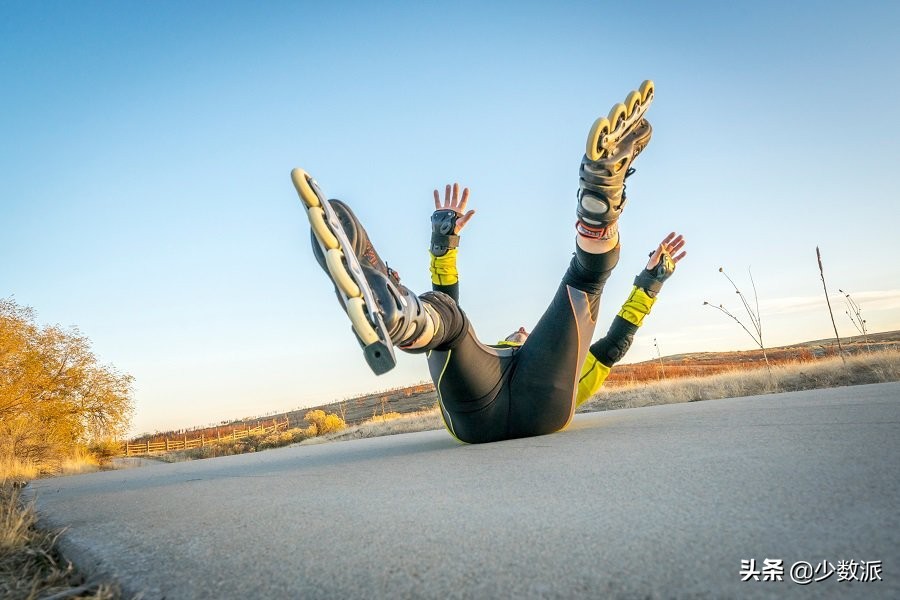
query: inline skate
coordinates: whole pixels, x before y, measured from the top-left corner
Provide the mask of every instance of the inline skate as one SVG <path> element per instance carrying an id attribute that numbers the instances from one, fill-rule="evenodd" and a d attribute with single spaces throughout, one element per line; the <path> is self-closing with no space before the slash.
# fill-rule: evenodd
<path id="1" fill-rule="evenodd" d="M 629 93 L 624 103 L 614 105 L 607 116 L 598 118 L 592 126 L 587 139 L 585 155 L 580 165 L 576 231 L 587 238 L 610 239 L 617 232 L 617 222 L 626 202 L 625 179 L 634 172 L 630 164 L 649 143 L 652 133 L 652 128 L 644 116 L 654 98 L 655 87 L 652 81 L 646 79 L 638 89 Z"/>
<path id="2" fill-rule="evenodd" d="M 305 208 L 310 223 L 313 252 L 319 264 L 332 281 L 341 304 L 351 322 L 352 329 L 363 349 L 364 357 L 374 373 L 380 375 L 392 369 L 396 364 L 393 346 L 412 342 L 433 325 L 431 317 L 418 297 L 399 282 L 399 276 L 386 266 L 371 243 L 365 230 L 348 206 L 339 200 L 326 199 L 314 179 L 301 169 L 291 171 L 291 178 Z"/>

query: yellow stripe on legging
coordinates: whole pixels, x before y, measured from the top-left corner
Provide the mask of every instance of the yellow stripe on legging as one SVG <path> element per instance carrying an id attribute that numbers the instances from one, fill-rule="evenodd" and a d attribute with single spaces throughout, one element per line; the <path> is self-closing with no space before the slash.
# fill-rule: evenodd
<path id="1" fill-rule="evenodd" d="M 457 437 L 452 426 L 452 422 L 449 418 L 449 411 L 446 411 L 443 405 L 440 388 L 443 377 L 449 363 L 453 351 L 452 349 L 447 352 L 447 358 L 436 383 L 435 388 L 437 394 L 439 405 L 439 410 L 445 427 L 454 439 L 462 443 L 467 443 Z"/>
<path id="2" fill-rule="evenodd" d="M 576 400 L 576 407 L 580 406 L 598 392 L 610 373 L 610 367 L 602 364 L 589 352 L 582 368 L 581 375 L 579 379 Z"/>

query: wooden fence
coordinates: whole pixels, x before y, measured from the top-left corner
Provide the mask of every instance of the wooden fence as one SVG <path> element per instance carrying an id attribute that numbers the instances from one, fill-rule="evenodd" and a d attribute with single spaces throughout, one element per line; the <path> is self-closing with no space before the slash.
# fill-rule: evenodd
<path id="1" fill-rule="evenodd" d="M 253 435 L 262 435 L 272 433 L 289 426 L 286 420 L 267 426 L 248 427 L 243 430 L 233 429 L 230 433 L 222 435 L 217 431 L 215 436 L 206 436 L 202 434 L 198 438 L 188 439 L 187 435 L 176 439 L 166 438 L 162 440 L 133 443 L 123 443 L 120 452 L 120 456 L 137 456 L 191 449 L 224 442 L 233 441 Z"/>

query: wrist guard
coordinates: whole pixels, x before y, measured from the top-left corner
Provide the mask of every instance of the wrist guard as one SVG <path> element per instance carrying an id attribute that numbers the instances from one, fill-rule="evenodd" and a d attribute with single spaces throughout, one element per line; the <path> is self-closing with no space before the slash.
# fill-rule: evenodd
<path id="1" fill-rule="evenodd" d="M 445 255 L 450 249 L 459 247 L 459 236 L 454 233 L 457 220 L 459 215 L 456 211 L 449 209 L 439 209 L 434 212 L 431 217 L 432 229 L 431 244 L 430 251 L 436 258 Z"/>
<path id="2" fill-rule="evenodd" d="M 663 284 L 674 272 L 676 265 L 668 253 L 664 252 L 655 266 L 650 269 L 645 269 L 634 279 L 634 285 L 645 290 L 651 298 L 655 298 L 658 293 L 661 289 Z"/>

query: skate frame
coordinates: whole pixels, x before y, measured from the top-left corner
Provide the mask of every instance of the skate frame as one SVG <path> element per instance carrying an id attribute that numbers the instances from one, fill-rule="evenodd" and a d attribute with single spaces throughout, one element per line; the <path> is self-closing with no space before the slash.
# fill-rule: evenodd
<path id="1" fill-rule="evenodd" d="M 346 272 L 342 273 L 343 266 L 338 259 L 334 248 L 330 249 L 324 244 L 319 235 L 313 235 L 326 260 L 326 265 L 344 306 L 345 311 L 351 319 L 352 329 L 362 348 L 368 365 L 376 375 L 386 373 L 397 365 L 390 336 L 380 314 L 371 308 L 377 306 L 373 293 L 364 275 L 360 264 L 333 209 L 313 178 L 299 168 L 292 171 L 292 179 L 306 209 L 314 233 L 321 224 L 311 211 L 316 208 L 321 208 L 330 233 L 336 238 L 341 256 L 346 263 L 350 277 L 361 293 L 361 297 L 352 297 L 344 291 Z M 305 198 L 307 194 L 303 184 L 314 193 L 318 202 L 317 206 Z M 365 316 L 364 323 L 360 323 L 355 316 L 362 309 Z"/>
<path id="2" fill-rule="evenodd" d="M 602 137 L 600 141 L 600 145 L 610 157 L 615 154 L 618 148 L 619 143 L 643 117 L 649 108 L 652 101 L 652 95 L 647 101 L 636 106 L 632 114 L 624 119 L 619 127 L 614 129 L 609 133 Z"/>
<path id="3" fill-rule="evenodd" d="M 592 161 L 602 160 L 616 154 L 620 142 L 643 118 L 650 106 L 655 96 L 655 85 L 652 80 L 644 80 L 638 90 L 634 90 L 629 93 L 624 103 L 616 103 L 609 112 L 608 116 L 598 118 L 591 127 L 587 139 L 585 155 Z"/>

